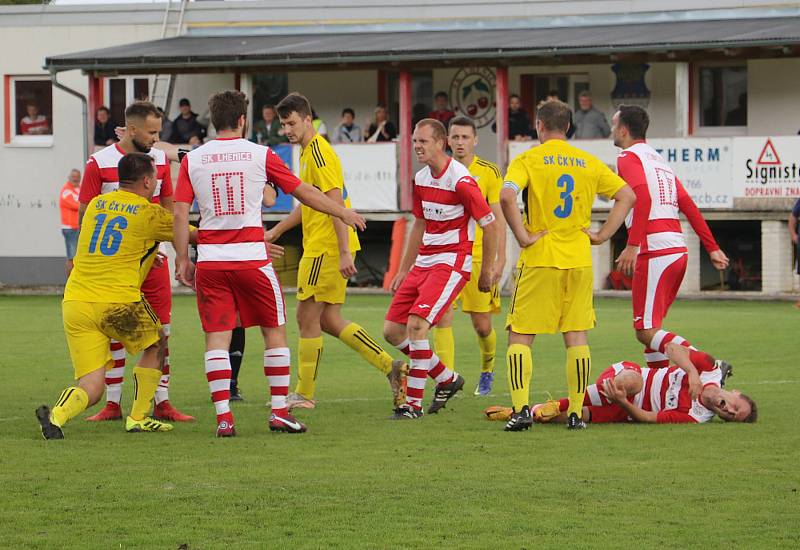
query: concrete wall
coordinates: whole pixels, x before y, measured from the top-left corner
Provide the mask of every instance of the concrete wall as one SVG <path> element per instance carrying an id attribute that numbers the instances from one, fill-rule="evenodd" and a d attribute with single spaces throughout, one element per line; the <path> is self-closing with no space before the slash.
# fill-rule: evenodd
<path id="1" fill-rule="evenodd" d="M 83 168 L 81 107 L 78 99 L 54 88 L 53 93 L 53 145 L 46 147 L 33 147 L 0 145 L 0 257 L 62 257 L 64 252 L 57 201 L 59 191 L 71 168 Z M 50 26 L 36 28 L 35 35 L 47 39 L 31 40 L 31 28 L 2 27 L 0 34 L 0 51 L 6 52 L 0 64 L 0 72 L 4 75 L 37 75 L 44 79 L 50 78 L 41 68 L 46 55 L 98 48 L 118 43 L 122 40 L 131 42 L 147 40 L 159 36 L 160 28 L 156 26 L 128 25 L 124 26 Z M 83 94 L 87 94 L 87 78 L 75 71 L 58 76 L 61 82 Z M 0 106 L 5 100 L 4 91 L 0 89 Z"/>
<path id="2" fill-rule="evenodd" d="M 800 59 L 764 60 L 751 60 L 747 61 L 748 81 L 748 135 L 795 135 L 800 129 L 800 112 L 797 105 L 797 94 L 800 89 Z"/>

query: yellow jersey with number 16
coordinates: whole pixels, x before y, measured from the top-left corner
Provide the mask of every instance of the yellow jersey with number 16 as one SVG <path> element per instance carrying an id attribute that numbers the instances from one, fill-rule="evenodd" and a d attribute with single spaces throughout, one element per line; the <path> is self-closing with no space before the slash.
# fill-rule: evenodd
<path id="1" fill-rule="evenodd" d="M 88 205 L 81 226 L 74 266 L 66 285 L 64 299 L 89 302 L 124 303 L 139 302 L 141 297 L 140 287 L 154 260 L 159 242 L 173 240 L 173 216 L 169 211 L 143 197 L 119 188 L 119 190 L 94 197 Z"/>
<path id="2" fill-rule="evenodd" d="M 562 140 L 549 140 L 518 156 L 510 164 L 504 179 L 504 185 L 511 185 L 519 192 L 527 189 L 527 205 L 528 218 L 525 223 L 526 228 L 531 234 L 545 230 L 547 234 L 532 245 L 522 250 L 519 260 L 527 267 L 551 267 L 566 269 L 592 266 L 590 241 L 586 231 L 590 225 L 592 208 L 596 195 L 600 194 L 610 198 L 627 184 L 604 163 L 592 155 Z"/>

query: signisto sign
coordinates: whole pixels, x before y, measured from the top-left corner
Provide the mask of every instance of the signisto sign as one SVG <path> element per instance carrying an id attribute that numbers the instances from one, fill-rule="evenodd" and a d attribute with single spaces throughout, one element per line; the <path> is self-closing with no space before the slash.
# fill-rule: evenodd
<path id="1" fill-rule="evenodd" d="M 736 138 L 733 143 L 734 157 L 733 169 L 734 185 L 737 196 L 752 198 L 789 198 L 800 197 L 800 136 L 783 136 L 779 137 L 752 137 Z"/>

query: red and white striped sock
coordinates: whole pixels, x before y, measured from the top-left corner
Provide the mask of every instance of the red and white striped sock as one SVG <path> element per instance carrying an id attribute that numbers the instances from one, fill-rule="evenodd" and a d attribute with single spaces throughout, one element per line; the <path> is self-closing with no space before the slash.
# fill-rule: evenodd
<path id="1" fill-rule="evenodd" d="M 645 360 L 648 368 L 665 368 L 669 366 L 669 362 L 668 357 L 664 354 L 653 349 L 649 347 L 645 347 L 644 354 Z"/>
<path id="2" fill-rule="evenodd" d="M 211 396 L 216 412 L 218 424 L 225 421 L 233 425 L 233 417 L 229 407 L 230 390 L 231 368 L 227 349 L 223 350 L 210 350 L 205 353 L 205 370 Z"/>
<path id="3" fill-rule="evenodd" d="M 271 403 L 272 413 L 281 416 L 288 414 L 286 399 L 290 382 L 290 351 L 288 347 L 281 347 L 279 348 L 272 348 L 264 350 L 264 373 L 267 378 L 270 385 Z"/>
<path id="4" fill-rule="evenodd" d="M 162 327 L 165 337 L 165 349 L 164 362 L 162 366 L 162 374 L 154 396 L 155 404 L 157 404 L 169 400 L 169 396 L 168 392 L 170 379 L 170 366 L 168 342 L 170 334 L 170 324 L 164 324 Z"/>
<path id="5" fill-rule="evenodd" d="M 416 340 L 410 342 L 409 346 L 410 368 L 407 379 L 407 389 L 406 404 L 418 410 L 422 409 L 422 404 L 427 376 L 430 368 L 432 353 L 429 340 Z"/>
<path id="6" fill-rule="evenodd" d="M 436 381 L 438 386 L 452 382 L 455 376 L 455 372 L 445 366 L 438 356 L 434 353 L 431 358 L 430 367 L 427 374 Z"/>
<path id="7" fill-rule="evenodd" d="M 693 350 L 696 350 L 686 339 L 674 333 L 662 330 L 658 330 L 651 340 L 650 348 L 664 354 L 667 344 L 672 343 L 678 344 Z"/>
<path id="8" fill-rule="evenodd" d="M 119 342 L 111 339 L 110 348 L 114 366 L 105 372 L 106 395 L 107 401 L 119 404 L 121 400 L 122 389 L 126 360 L 126 352 L 123 345 Z"/>
<path id="9" fill-rule="evenodd" d="M 396 348 L 397 349 L 407 356 L 410 356 L 410 340 L 407 338 L 395 346 Z"/>

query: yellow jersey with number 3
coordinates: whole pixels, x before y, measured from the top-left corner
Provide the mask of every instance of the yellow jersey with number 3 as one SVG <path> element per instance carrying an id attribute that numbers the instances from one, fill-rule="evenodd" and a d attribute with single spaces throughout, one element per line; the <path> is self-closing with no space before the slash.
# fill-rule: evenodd
<path id="1" fill-rule="evenodd" d="M 493 163 L 480 159 L 476 154 L 468 167 L 468 170 L 478 184 L 482 195 L 486 200 L 488 204 L 499 203 L 500 190 L 502 186 L 502 180 L 500 172 L 497 166 Z M 475 236 L 472 253 L 473 262 L 480 262 L 482 259 L 482 239 L 483 231 L 476 223 Z"/>
<path id="2" fill-rule="evenodd" d="M 592 208 L 596 195 L 600 194 L 610 198 L 627 184 L 604 163 L 592 155 L 562 140 L 553 139 L 535 147 L 516 157 L 510 164 L 504 179 L 505 184 L 513 184 L 517 191 L 528 190 L 526 204 L 528 215 L 524 225 L 531 234 L 545 230 L 547 234 L 532 245 L 522 250 L 519 260 L 527 267 L 553 267 L 563 269 L 592 266 L 590 241 L 586 231 L 590 225 Z"/>
<path id="3" fill-rule="evenodd" d="M 140 287 L 154 260 L 159 242 L 173 240 L 173 216 L 169 211 L 145 198 L 122 189 L 94 197 L 89 203 L 82 221 L 73 269 L 65 288 L 64 299 L 89 302 L 126 303 L 138 302 L 141 298 Z"/>
<path id="4" fill-rule="evenodd" d="M 341 190 L 346 208 L 350 208 L 350 201 L 344 183 L 343 173 L 340 160 L 330 144 L 321 135 L 317 134 L 302 151 L 300 157 L 300 180 L 314 186 L 324 193 L 337 188 Z M 303 241 L 303 255 L 308 256 L 319 256 L 325 253 L 339 254 L 338 240 L 334 229 L 333 218 L 327 214 L 303 205 L 301 205 Z M 360 250 L 360 244 L 356 233 L 352 228 L 348 228 L 349 238 L 349 248 L 352 253 Z"/>

